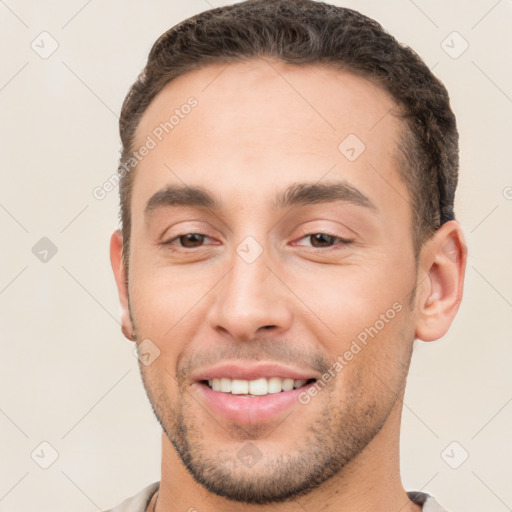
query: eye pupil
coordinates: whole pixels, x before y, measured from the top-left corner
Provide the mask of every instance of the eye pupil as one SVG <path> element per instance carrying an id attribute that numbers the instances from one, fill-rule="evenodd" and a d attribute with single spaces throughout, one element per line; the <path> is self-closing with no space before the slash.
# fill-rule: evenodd
<path id="1" fill-rule="evenodd" d="M 203 237 L 204 236 L 196 233 L 188 233 L 190 234 L 183 235 L 179 237 L 180 243 L 185 247 L 195 247 L 201 244 Z M 189 241 L 193 242 L 191 243 L 193 244 L 188 244 Z"/>
<path id="2" fill-rule="evenodd" d="M 328 245 L 333 243 L 332 239 L 335 238 L 331 236 L 323 233 L 316 233 L 318 234 L 311 235 L 312 239 L 312 245 L 316 247 L 315 242 L 319 240 L 320 244 L 325 243 Z"/>

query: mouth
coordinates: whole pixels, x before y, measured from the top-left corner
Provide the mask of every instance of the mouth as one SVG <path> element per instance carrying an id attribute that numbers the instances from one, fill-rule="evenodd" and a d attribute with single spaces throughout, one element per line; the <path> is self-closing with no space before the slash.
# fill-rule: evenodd
<path id="1" fill-rule="evenodd" d="M 199 397 L 210 410 L 219 418 L 243 425 L 252 425 L 267 422 L 282 415 L 290 409 L 300 404 L 299 397 L 318 380 L 314 378 L 308 379 L 282 379 L 278 377 L 270 378 L 261 378 L 249 381 L 240 379 L 217 378 L 195 381 L 199 392 Z"/>
<path id="2" fill-rule="evenodd" d="M 297 379 L 274 377 L 267 378 L 263 377 L 262 378 L 251 380 L 223 378 L 216 378 L 198 381 L 199 383 L 210 388 L 211 390 L 233 395 L 253 397 L 262 396 L 286 392 L 296 389 L 300 389 L 314 383 L 317 379 L 313 378 L 307 379 Z"/>

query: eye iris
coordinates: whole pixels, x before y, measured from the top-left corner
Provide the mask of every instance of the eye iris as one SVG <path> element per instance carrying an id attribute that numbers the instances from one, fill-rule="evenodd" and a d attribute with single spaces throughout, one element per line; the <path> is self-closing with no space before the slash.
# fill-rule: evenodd
<path id="1" fill-rule="evenodd" d="M 183 235 L 179 237 L 179 240 L 181 244 L 185 247 L 189 248 L 190 247 L 195 247 L 199 245 L 200 245 L 203 240 L 203 235 L 202 235 L 195 233 L 188 233 L 190 234 Z M 188 244 L 191 240 L 192 244 Z"/>
<path id="2" fill-rule="evenodd" d="M 312 243 L 313 246 L 317 247 L 319 246 L 314 244 L 318 241 L 322 244 L 322 242 L 327 243 L 327 245 L 329 245 L 333 243 L 334 237 L 326 234 L 320 233 L 316 233 L 318 234 L 311 235 L 310 234 Z M 321 247 L 324 245 L 319 245 Z"/>

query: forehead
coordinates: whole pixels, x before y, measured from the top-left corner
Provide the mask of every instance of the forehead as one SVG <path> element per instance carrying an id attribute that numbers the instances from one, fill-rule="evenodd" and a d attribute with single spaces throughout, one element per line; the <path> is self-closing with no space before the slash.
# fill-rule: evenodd
<path id="1" fill-rule="evenodd" d="M 294 66 L 271 60 L 257 59 L 237 63 L 209 65 L 181 76 L 169 83 L 154 99 L 140 119 L 133 148 L 140 148 L 151 138 L 156 146 L 138 163 L 134 183 L 133 206 L 147 198 L 165 184 L 183 182 L 188 185 L 200 184 L 222 195 L 239 194 L 243 191 L 271 191 L 293 182 L 318 181 L 328 174 L 329 180 L 347 180 L 356 186 L 367 190 L 372 180 L 377 182 L 382 191 L 383 179 L 402 189 L 397 170 L 396 146 L 401 124 L 393 114 L 396 104 L 386 92 L 370 81 L 346 71 L 324 65 Z M 191 103 L 192 97 L 195 107 L 183 107 Z"/>

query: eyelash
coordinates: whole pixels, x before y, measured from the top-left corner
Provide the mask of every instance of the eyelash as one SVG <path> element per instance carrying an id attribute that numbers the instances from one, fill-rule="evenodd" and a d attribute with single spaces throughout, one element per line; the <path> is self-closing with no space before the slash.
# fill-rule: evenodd
<path id="1" fill-rule="evenodd" d="M 317 235 L 324 235 L 331 238 L 338 240 L 338 244 L 340 247 L 333 246 L 327 247 L 321 247 L 305 246 L 315 250 L 320 250 L 324 251 L 331 250 L 340 250 L 352 243 L 352 240 L 345 239 L 336 235 L 331 234 L 326 232 L 314 232 L 302 236 L 299 240 Z M 164 246 L 175 245 L 173 242 L 179 239 L 188 235 L 197 235 L 201 237 L 210 238 L 206 235 L 200 233 L 190 232 L 179 235 L 168 241 L 163 243 Z M 198 247 L 193 248 L 189 248 L 178 245 L 178 248 L 186 252 L 192 252 L 199 248 L 203 247 L 202 245 Z"/>

